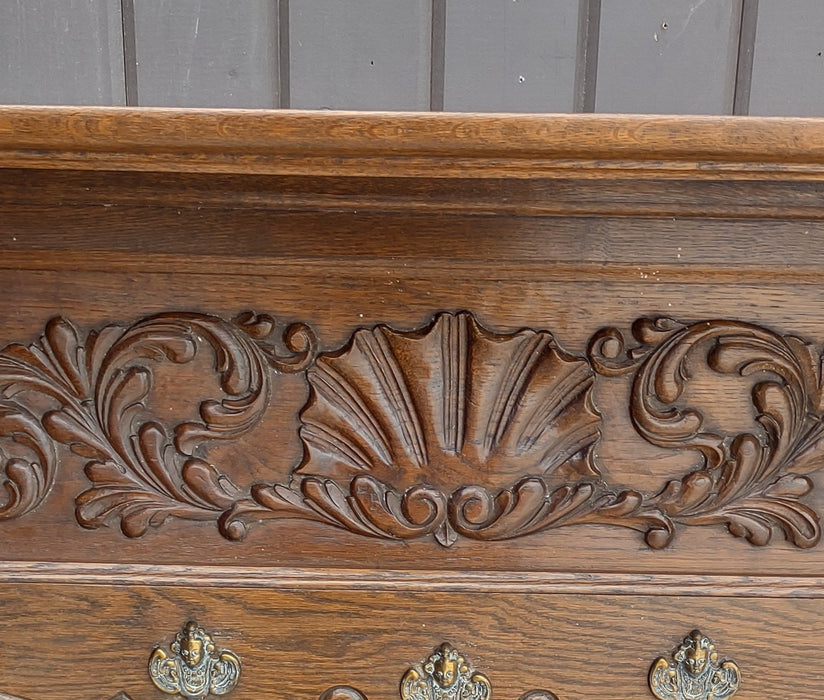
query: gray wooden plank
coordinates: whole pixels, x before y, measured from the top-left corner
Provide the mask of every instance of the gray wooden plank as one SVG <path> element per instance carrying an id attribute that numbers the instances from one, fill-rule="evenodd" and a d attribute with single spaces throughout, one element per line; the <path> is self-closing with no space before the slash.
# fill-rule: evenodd
<path id="1" fill-rule="evenodd" d="M 0 5 L 0 103 L 8 104 L 121 105 L 125 103 L 124 68 L 120 0 L 1 0 Z"/>
<path id="2" fill-rule="evenodd" d="M 276 0 L 279 6 L 278 15 L 278 76 L 279 108 L 289 108 L 291 100 L 290 95 L 290 65 L 289 0 Z"/>
<path id="3" fill-rule="evenodd" d="M 447 0 L 432 0 L 430 58 L 430 111 L 444 111 L 444 105 L 446 24 Z"/>
<path id="4" fill-rule="evenodd" d="M 824 116 L 824 2 L 820 0 L 760 0 L 759 4 L 750 93 L 750 114 L 757 115 L 807 116 Z"/>
<path id="5" fill-rule="evenodd" d="M 596 102 L 596 112 L 727 114 L 732 112 L 741 17 L 741 0 L 602 0 Z"/>
<path id="6" fill-rule="evenodd" d="M 425 110 L 429 108 L 431 21 L 431 0 L 290 0 L 291 106 L 295 108 Z"/>
<path id="7" fill-rule="evenodd" d="M 141 106 L 228 107 L 262 108 L 278 106 L 278 5 L 271 0 L 244 0 L 237 2 L 222 0 L 134 0 L 135 18 L 138 94 Z"/>
<path id="8" fill-rule="evenodd" d="M 446 110 L 461 111 L 559 112 L 572 112 L 574 102 L 579 0 L 448 0 L 446 26 L 445 88 L 444 106 Z"/>
<path id="9" fill-rule="evenodd" d="M 753 66 L 753 59 L 757 22 L 758 6 L 759 0 L 742 0 L 742 10 L 735 89 L 733 115 L 749 115 L 750 96 Z"/>
<path id="10" fill-rule="evenodd" d="M 135 41 L 135 17 L 134 0 L 121 0 L 122 25 L 123 41 L 125 89 L 126 106 L 135 106 L 139 105 L 137 90 L 137 59 Z"/>
<path id="11" fill-rule="evenodd" d="M 579 9 L 577 50 L 575 79 L 574 112 L 595 112 L 595 103 L 601 8 L 601 0 L 580 0 Z"/>

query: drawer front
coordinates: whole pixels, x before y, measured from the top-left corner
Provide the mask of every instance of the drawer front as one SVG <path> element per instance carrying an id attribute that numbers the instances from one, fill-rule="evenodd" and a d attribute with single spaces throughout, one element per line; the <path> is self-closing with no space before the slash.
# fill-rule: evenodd
<path id="1" fill-rule="evenodd" d="M 442 642 L 451 644 L 475 671 L 487 676 L 495 697 L 514 699 L 531 690 L 548 691 L 563 699 L 643 700 L 651 697 L 647 677 L 654 662 L 662 657 L 673 666 L 672 654 L 692 629 L 699 628 L 715 642 L 719 663 L 730 659 L 740 668 L 741 684 L 736 699 L 780 697 L 798 699 L 824 696 L 824 678 L 813 669 L 822 632 L 820 597 L 786 600 L 757 597 L 503 593 L 490 588 L 472 593 L 368 590 L 193 588 L 181 583 L 156 587 L 34 584 L 3 586 L 0 608 L 3 637 L 2 676 L 5 692 L 34 700 L 108 699 L 123 690 L 134 700 L 165 697 L 149 679 L 149 659 L 155 646 L 167 651 L 186 621 L 194 618 L 212 635 L 216 648 L 237 655 L 243 668 L 239 683 L 228 697 L 253 700 L 275 697 L 314 700 L 331 686 L 350 685 L 370 698 L 398 698 L 401 680 L 408 669 L 423 664 Z"/>

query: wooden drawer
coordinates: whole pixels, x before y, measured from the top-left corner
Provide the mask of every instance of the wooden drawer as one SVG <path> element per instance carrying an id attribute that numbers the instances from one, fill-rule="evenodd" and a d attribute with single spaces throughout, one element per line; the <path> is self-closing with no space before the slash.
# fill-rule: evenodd
<path id="1" fill-rule="evenodd" d="M 658 657 L 665 673 L 684 637 L 696 628 L 716 642 L 718 664 L 731 659 L 741 671 L 736 698 L 821 697 L 823 681 L 809 668 L 824 624 L 821 533 L 822 319 L 820 304 L 824 126 L 817 121 L 333 114 L 0 109 L 0 575 L 0 690 L 29 700 L 164 697 L 149 676 L 149 656 L 157 646 L 166 654 L 188 620 L 196 620 L 243 668 L 230 698 L 312 698 L 343 684 L 373 699 L 400 697 L 404 674 L 449 642 L 502 698 L 542 689 L 560 698 L 638 699 L 652 697 L 647 674 Z M 355 691 L 335 691 L 323 700 L 357 700 Z"/>
<path id="2" fill-rule="evenodd" d="M 721 660 L 733 659 L 740 669 L 743 685 L 736 698 L 784 697 L 803 678 L 803 692 L 813 698 L 824 692 L 824 679 L 810 669 L 822 631 L 820 598 L 774 599 L 756 595 L 734 597 L 583 594 L 530 592 L 522 583 L 518 592 L 501 592 L 500 584 L 477 584 L 472 592 L 437 592 L 418 590 L 408 580 L 400 590 L 387 590 L 391 577 L 353 591 L 296 586 L 289 590 L 273 590 L 269 582 L 256 588 L 123 585 L 116 586 L 41 584 L 3 587 L 4 676 L 6 691 L 26 697 L 58 700 L 69 697 L 109 698 L 124 690 L 135 700 L 165 697 L 152 684 L 147 673 L 148 658 L 156 644 L 167 648 L 187 618 L 193 616 L 214 635 L 216 647 L 234 652 L 242 662 L 241 681 L 231 697 L 317 698 L 328 688 L 346 684 L 373 698 L 397 698 L 401 679 L 409 668 L 422 662 L 444 641 L 460 651 L 474 670 L 488 676 L 495 697 L 516 698 L 535 688 L 553 692 L 560 698 L 650 698 L 646 677 L 656 658 L 668 657 L 695 626 L 712 635 Z M 774 653 L 780 630 L 793 630 L 781 654 Z M 63 648 L 62 654 L 43 654 L 44 649 Z M 4 610 L 13 607 L 17 615 L 9 619 Z"/>

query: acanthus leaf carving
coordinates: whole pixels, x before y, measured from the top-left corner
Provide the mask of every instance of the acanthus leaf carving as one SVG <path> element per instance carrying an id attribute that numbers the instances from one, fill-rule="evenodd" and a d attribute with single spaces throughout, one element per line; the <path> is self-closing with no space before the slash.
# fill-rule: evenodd
<path id="1" fill-rule="evenodd" d="M 431 536 L 446 547 L 463 538 L 485 541 L 525 536 L 547 529 L 586 523 L 618 525 L 642 531 L 651 548 L 669 545 L 678 525 L 725 524 L 733 534 L 763 546 L 778 532 L 798 547 L 813 547 L 821 538 L 819 516 L 802 500 L 814 486 L 809 476 L 824 465 L 820 447 L 824 434 L 821 354 L 803 340 L 740 321 L 708 321 L 686 324 L 665 317 L 635 321 L 629 342 L 617 328 L 604 328 L 592 337 L 586 355 L 571 355 L 545 330 L 489 331 L 469 312 L 438 314 L 429 325 L 402 332 L 382 325 L 356 330 L 343 348 L 320 354 L 314 333 L 305 324 L 279 325 L 272 317 L 248 312 L 228 321 L 204 314 L 173 312 L 147 317 L 129 326 L 113 324 L 84 335 L 66 319 L 51 320 L 37 344 L 8 346 L 0 352 L 0 484 L 5 492 L 0 518 L 16 517 L 38 506 L 54 483 L 58 442 L 83 458 L 90 486 L 76 498 L 77 521 L 90 529 L 117 522 L 128 537 L 138 537 L 171 517 L 214 522 L 227 539 L 242 539 L 254 521 L 296 518 L 324 523 L 364 536 L 402 541 Z M 299 415 L 303 458 L 291 469 L 289 481 L 237 485 L 208 456 L 209 443 L 238 440 L 259 424 L 271 401 L 271 373 L 304 373 L 310 395 Z M 651 492 L 612 485 L 593 448 L 601 437 L 601 416 L 591 397 L 596 380 L 630 374 L 629 417 L 640 438 L 660 448 L 695 452 L 694 468 Z M 149 399 L 157 363 L 188 364 L 204 352 L 210 352 L 221 395 L 200 400 L 197 419 L 172 424 L 151 413 Z M 691 406 L 688 389 L 694 364 L 751 384 L 753 428 L 732 434 L 709 424 L 700 406 Z M 280 331 L 284 350 L 271 340 Z"/>
<path id="2" fill-rule="evenodd" d="M 81 525 L 94 529 L 118 517 L 123 533 L 133 538 L 173 516 L 194 520 L 216 520 L 242 496 L 240 490 L 213 465 L 192 455 L 198 445 L 208 440 L 237 439 L 256 425 L 269 403 L 269 368 L 284 372 L 301 372 L 314 356 L 317 341 L 303 324 L 286 329 L 284 343 L 290 355 L 280 355 L 267 339 L 276 325 L 271 317 L 246 314 L 231 322 L 200 313 L 168 313 L 145 318 L 128 327 L 112 325 L 90 333 L 84 343 L 71 323 L 61 318 L 50 321 L 40 342 L 29 347 L 13 345 L 0 352 L 0 392 L 14 402 L 6 411 L 7 420 L 25 425 L 26 433 L 5 429 L 3 433 L 22 443 L 21 433 L 42 453 L 41 463 L 32 463 L 26 489 L 21 488 L 19 461 L 7 461 L 7 481 L 16 487 L 17 500 L 31 510 L 45 497 L 52 478 L 54 460 L 37 433 L 44 432 L 88 460 L 84 470 L 92 486 L 77 497 L 77 518 Z M 181 365 L 192 361 L 203 344 L 210 346 L 225 397 L 219 400 L 207 399 L 200 403 L 200 422 L 186 422 L 170 428 L 147 414 L 146 402 L 152 383 L 151 363 L 166 361 Z M 24 398 L 51 401 L 40 421 L 26 421 Z M 228 525 L 223 534 L 233 537 L 237 531 Z"/>
<path id="3" fill-rule="evenodd" d="M 794 472 L 799 456 L 812 451 L 824 434 L 820 413 L 816 413 L 820 389 L 809 362 L 809 348 L 797 339 L 783 337 L 762 327 L 736 321 L 718 321 L 680 324 L 671 319 L 641 319 L 632 327 L 637 346 L 626 348 L 623 337 L 615 328 L 599 332 L 590 344 L 590 355 L 597 370 L 607 374 L 634 371 L 629 413 L 637 432 L 649 442 L 662 448 L 695 450 L 700 456 L 697 467 L 679 479 L 672 480 L 648 500 L 674 521 L 694 525 L 725 523 L 733 534 L 760 546 L 769 543 L 776 529 L 799 548 L 813 547 L 821 538 L 819 516 L 799 500 L 813 488 L 811 480 Z M 735 435 L 717 434 L 705 429 L 703 416 L 699 409 L 678 405 L 690 376 L 688 358 L 703 351 L 707 367 L 720 374 L 754 378 L 751 396 L 756 415 L 754 431 Z"/>
<path id="4" fill-rule="evenodd" d="M 0 503 L 0 519 L 9 519 L 23 514 L 36 507 L 43 499 L 53 484 L 55 473 L 56 456 L 54 446 L 37 418 L 23 407 L 12 401 L 0 401 L 0 434 L 9 437 L 15 445 L 23 448 L 24 454 L 7 453 L 0 445 L 0 484 L 2 484 L 5 495 Z"/>

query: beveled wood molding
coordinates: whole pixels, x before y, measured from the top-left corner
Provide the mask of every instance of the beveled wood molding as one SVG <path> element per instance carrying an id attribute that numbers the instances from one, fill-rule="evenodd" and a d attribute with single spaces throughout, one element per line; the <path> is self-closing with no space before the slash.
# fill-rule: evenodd
<path id="1" fill-rule="evenodd" d="M 14 107 L 0 107 L 0 167 L 12 168 L 130 170 L 181 172 L 214 172 L 252 174 L 373 175 L 378 163 L 383 173 L 413 177 L 493 177 L 523 178 L 572 173 L 586 165 L 588 177 L 637 177 L 640 172 L 698 178 L 739 177 L 749 179 L 802 176 L 816 178 L 824 177 L 824 124 L 815 119 L 622 115 L 495 115 L 423 113 L 389 113 L 86 107 Z"/>
<path id="2" fill-rule="evenodd" d="M 355 591 L 380 591 L 474 593 L 583 593 L 605 595 L 680 596 L 772 599 L 777 598 L 824 599 L 824 576 L 770 576 L 687 574 L 499 571 L 392 570 L 336 569 L 188 565 L 184 574 L 174 565 L 26 561 L 22 562 L 0 562 L 0 583 L 52 583 L 141 586 L 165 586 L 196 585 L 203 588 L 281 589 Z"/>
<path id="3" fill-rule="evenodd" d="M 432 537 L 446 548 L 461 538 L 480 541 L 504 540 L 577 524 L 607 524 L 641 531 L 649 548 L 668 547 L 679 525 L 721 525 L 755 545 L 767 545 L 777 533 L 799 548 L 813 548 L 821 539 L 820 517 L 803 499 L 814 487 L 809 475 L 824 466 L 820 448 L 824 432 L 824 403 L 820 350 L 807 341 L 735 319 L 682 323 L 669 318 L 638 318 L 628 335 L 613 327 L 595 332 L 585 353 L 573 354 L 560 347 L 550 331 L 525 328 L 507 333 L 486 329 L 470 312 L 440 312 L 425 326 L 400 331 L 381 325 L 357 329 L 344 347 L 320 353 L 316 334 L 303 323 L 284 324 L 265 314 L 243 313 L 231 320 L 192 312 L 169 312 L 84 333 L 64 318 L 52 319 L 39 342 L 26 346 L 13 344 L 0 351 L 0 463 L 6 497 L 0 508 L 0 520 L 15 518 L 41 506 L 56 480 L 59 444 L 85 459 L 85 474 L 91 485 L 76 497 L 76 520 L 87 529 L 117 524 L 127 537 L 139 537 L 170 518 L 215 522 L 225 539 L 240 540 L 253 522 L 289 518 L 317 522 L 363 536 L 395 541 Z M 310 394 L 298 417 L 304 455 L 285 481 L 237 485 L 207 456 L 210 442 L 239 440 L 260 422 L 274 393 L 276 374 L 302 375 Z M 622 375 L 633 377 L 627 412 L 638 435 L 654 446 L 693 454 L 693 466 L 679 477 L 663 479 L 658 491 L 611 485 L 593 449 L 601 436 L 601 414 L 591 399 L 595 382 Z M 171 425 L 152 412 L 149 399 L 156 363 L 188 364 L 201 353 L 211 353 L 222 395 L 200 399 L 198 420 Z M 689 404 L 690 363 L 699 363 L 715 374 L 751 382 L 752 427 L 735 434 L 707 428 L 702 407 Z M 283 473 L 284 465 L 271 464 L 272 473 Z"/>

